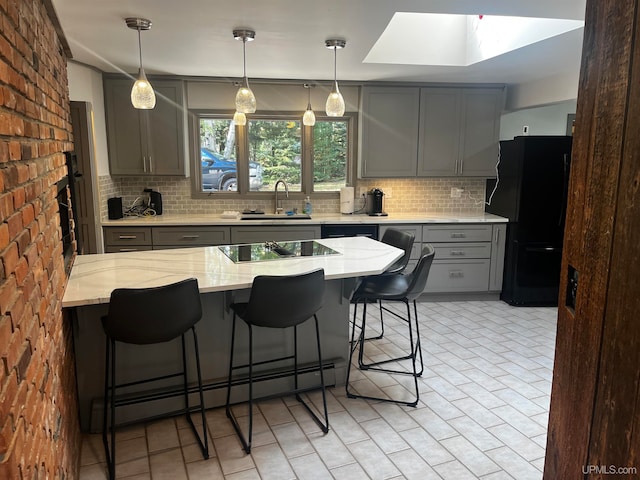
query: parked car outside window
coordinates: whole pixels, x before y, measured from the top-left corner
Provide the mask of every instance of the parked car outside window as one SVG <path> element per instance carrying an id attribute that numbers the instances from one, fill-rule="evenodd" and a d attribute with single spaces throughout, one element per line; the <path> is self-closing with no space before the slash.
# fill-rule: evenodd
<path id="1" fill-rule="evenodd" d="M 226 159 L 219 154 L 208 148 L 202 146 L 201 151 L 202 177 L 202 190 L 227 191 L 237 191 L 237 168 L 235 159 Z M 263 167 L 259 164 L 255 162 L 249 162 L 249 177 L 250 190 L 259 190 L 263 183 L 262 175 L 263 173 Z"/>

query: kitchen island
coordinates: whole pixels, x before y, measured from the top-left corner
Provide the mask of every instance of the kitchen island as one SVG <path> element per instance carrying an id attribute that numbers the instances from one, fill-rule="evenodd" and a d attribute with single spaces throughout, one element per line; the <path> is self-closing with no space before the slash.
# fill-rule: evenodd
<path id="1" fill-rule="evenodd" d="M 260 275 L 281 275 L 302 273 L 318 268 L 324 268 L 326 283 L 325 304 L 318 314 L 320 324 L 325 376 L 328 385 L 344 384 L 348 348 L 349 292 L 354 277 L 380 273 L 403 254 L 400 249 L 363 237 L 316 240 L 339 254 L 310 257 L 295 257 L 259 262 L 234 263 L 217 246 L 78 256 L 75 261 L 63 299 L 63 307 L 71 311 L 74 325 L 74 340 L 81 426 L 84 431 L 99 430 L 102 411 L 105 339 L 99 318 L 107 312 L 110 293 L 116 288 L 134 288 L 158 286 L 193 277 L 197 279 L 202 296 L 203 318 L 197 325 L 206 393 L 205 400 L 207 408 L 223 405 L 229 356 L 231 320 L 228 304 L 247 299 L 254 276 Z M 161 375 L 173 370 L 180 358 L 179 342 L 160 345 L 136 346 L 118 345 L 118 382 L 135 381 L 141 373 L 145 376 Z M 158 412 L 177 409 L 182 405 L 178 395 L 148 403 L 130 405 L 119 409 L 117 421 L 125 423 L 149 417 Z M 289 366 L 285 366 L 278 371 L 261 372 L 264 378 L 256 387 L 258 396 L 290 390 Z M 260 331 L 258 349 L 281 356 L 284 352 L 282 345 L 292 338 L 292 331 Z M 301 362 L 311 364 L 315 361 L 312 322 L 301 326 Z M 309 367 L 303 378 L 303 384 L 316 385 L 317 371 Z M 240 358 L 246 352 L 246 344 L 239 349 Z"/>

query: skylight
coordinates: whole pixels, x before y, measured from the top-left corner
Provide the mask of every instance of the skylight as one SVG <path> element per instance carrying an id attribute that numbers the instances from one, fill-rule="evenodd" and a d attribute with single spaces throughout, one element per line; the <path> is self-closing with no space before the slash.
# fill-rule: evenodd
<path id="1" fill-rule="evenodd" d="M 465 15 L 397 12 L 364 60 L 365 63 L 455 66 L 468 66 L 583 27 L 585 22 L 577 20 L 485 15 Z"/>

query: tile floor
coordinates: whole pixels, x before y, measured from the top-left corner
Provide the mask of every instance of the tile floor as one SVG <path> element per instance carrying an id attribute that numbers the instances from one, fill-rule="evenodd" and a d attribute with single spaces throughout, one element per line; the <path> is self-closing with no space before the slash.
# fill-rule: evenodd
<path id="1" fill-rule="evenodd" d="M 183 418 L 169 419 L 119 430 L 117 437 L 118 466 L 117 477 L 130 480 L 301 479 L 487 479 L 542 479 L 553 362 L 556 315 L 556 308 L 513 308 L 501 302 L 478 302 L 420 303 L 419 308 L 425 371 L 420 381 L 421 395 L 417 408 L 345 398 L 344 388 L 329 388 L 330 433 L 324 435 L 300 405 L 290 397 L 262 402 L 255 407 L 252 455 L 245 455 L 223 409 L 208 410 L 207 416 L 210 438 L 210 460 L 203 460 L 191 431 Z M 353 385 L 360 393 L 371 389 L 398 395 L 410 394 L 402 385 L 411 385 L 409 377 L 356 371 Z M 107 478 L 100 435 L 87 435 L 83 441 L 80 480 L 90 480 Z M 404 343 L 406 327 L 388 317 L 384 339 L 367 343 L 367 356 L 378 359 Z M 314 393 L 311 399 L 317 404 L 321 397 Z"/>

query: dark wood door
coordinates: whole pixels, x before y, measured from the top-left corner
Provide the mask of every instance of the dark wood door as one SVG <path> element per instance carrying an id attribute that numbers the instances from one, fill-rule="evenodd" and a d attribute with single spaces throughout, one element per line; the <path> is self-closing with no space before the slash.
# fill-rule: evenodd
<path id="1" fill-rule="evenodd" d="M 588 0 L 576 119 L 560 293 L 556 350 L 544 477 L 547 480 L 589 478 L 614 478 L 638 478 L 640 474 L 640 396 L 640 197 L 640 14 L 638 0 Z"/>

